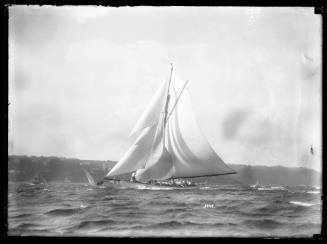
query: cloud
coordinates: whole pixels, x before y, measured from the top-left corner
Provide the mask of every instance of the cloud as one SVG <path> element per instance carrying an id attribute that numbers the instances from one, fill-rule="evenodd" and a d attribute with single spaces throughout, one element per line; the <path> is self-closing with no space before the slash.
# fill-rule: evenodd
<path id="1" fill-rule="evenodd" d="M 230 113 L 225 119 L 223 123 L 223 133 L 226 139 L 232 139 L 238 136 L 238 131 L 242 125 L 242 124 L 246 119 L 248 115 L 247 111 L 245 110 L 238 110 Z"/>

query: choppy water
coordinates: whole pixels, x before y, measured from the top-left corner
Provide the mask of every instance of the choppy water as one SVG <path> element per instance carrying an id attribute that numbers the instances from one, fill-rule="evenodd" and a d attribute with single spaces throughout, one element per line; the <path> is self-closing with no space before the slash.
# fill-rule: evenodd
<path id="1" fill-rule="evenodd" d="M 94 187 L 83 184 L 68 184 L 58 183 L 35 185 L 28 183 L 9 183 L 8 196 L 8 235 L 87 236 L 253 236 L 257 237 L 268 236 L 304 236 L 308 237 L 321 232 L 321 194 L 319 189 L 308 187 L 296 187 L 274 190 L 265 188 L 253 189 L 248 187 L 233 185 L 204 185 L 194 189 L 171 189 L 167 188 L 163 190 L 157 188 L 149 189 L 118 189 L 111 186 L 105 187 Z"/>

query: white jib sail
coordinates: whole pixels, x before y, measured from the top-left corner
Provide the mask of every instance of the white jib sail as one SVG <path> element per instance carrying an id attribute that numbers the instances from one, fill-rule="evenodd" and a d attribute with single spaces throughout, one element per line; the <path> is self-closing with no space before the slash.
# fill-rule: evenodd
<path id="1" fill-rule="evenodd" d="M 143 167 L 144 167 L 146 158 L 149 154 L 151 150 L 157 126 L 155 125 L 148 127 L 142 131 L 141 135 L 138 137 L 136 141 L 123 156 L 115 165 L 106 176 L 107 177 L 131 172 Z"/>

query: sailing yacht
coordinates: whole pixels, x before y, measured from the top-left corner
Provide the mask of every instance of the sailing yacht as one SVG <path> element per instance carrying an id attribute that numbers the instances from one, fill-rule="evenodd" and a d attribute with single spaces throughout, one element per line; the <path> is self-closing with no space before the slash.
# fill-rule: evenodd
<path id="1" fill-rule="evenodd" d="M 96 186 L 97 185 L 94 179 L 90 173 L 85 169 L 82 169 L 84 172 L 87 179 L 89 183 L 89 185 L 94 186 Z"/>
<path id="2" fill-rule="evenodd" d="M 256 184 L 252 185 L 249 186 L 252 188 L 262 188 L 263 186 L 258 182 L 260 181 L 256 181 Z"/>
<path id="3" fill-rule="evenodd" d="M 173 73 L 173 66 L 171 65 L 169 79 L 162 83 L 149 104 L 131 131 L 130 136 L 138 135 L 134 143 L 110 171 L 109 171 L 104 180 L 110 180 L 114 176 L 134 172 L 134 179 L 133 183 L 144 184 L 172 181 L 173 184 L 186 178 L 223 175 L 236 173 L 233 169 L 226 165 L 213 149 L 201 132 L 196 122 L 192 109 L 190 95 L 188 91 L 188 81 L 184 82 Z M 182 184 L 186 186 L 191 184 Z"/>

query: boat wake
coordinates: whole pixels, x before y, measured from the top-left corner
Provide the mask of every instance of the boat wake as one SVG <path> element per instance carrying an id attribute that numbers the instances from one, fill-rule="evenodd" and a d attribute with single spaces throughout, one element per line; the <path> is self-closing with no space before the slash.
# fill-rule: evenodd
<path id="1" fill-rule="evenodd" d="M 174 190 L 179 188 L 176 187 L 171 187 L 155 186 L 149 186 L 143 185 L 139 185 L 135 187 L 140 190 Z"/>

